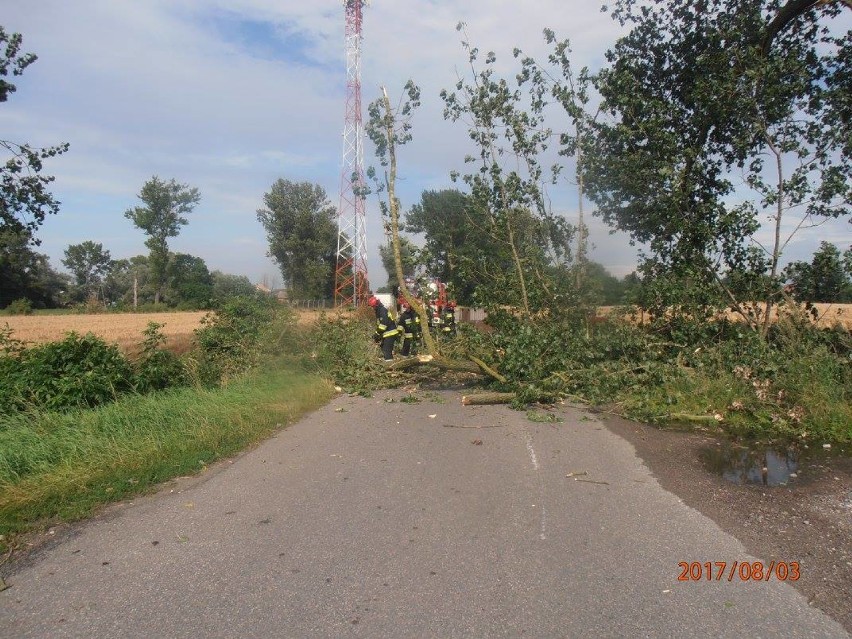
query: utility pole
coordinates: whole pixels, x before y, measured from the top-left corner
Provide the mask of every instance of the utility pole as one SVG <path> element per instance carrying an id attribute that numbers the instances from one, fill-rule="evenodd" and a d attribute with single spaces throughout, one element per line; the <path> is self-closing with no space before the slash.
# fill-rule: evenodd
<path id="1" fill-rule="evenodd" d="M 363 152 L 364 133 L 361 104 L 361 68 L 362 12 L 367 0 L 344 0 L 345 18 L 346 96 L 343 136 L 343 147 L 340 189 L 340 204 L 338 212 L 338 237 L 335 276 L 335 306 L 364 305 L 370 288 L 367 273 L 366 228 L 365 215 Z"/>

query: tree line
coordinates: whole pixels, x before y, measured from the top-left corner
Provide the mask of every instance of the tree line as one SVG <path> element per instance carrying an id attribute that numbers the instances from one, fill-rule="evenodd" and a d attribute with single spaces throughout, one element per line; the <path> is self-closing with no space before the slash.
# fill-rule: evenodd
<path id="1" fill-rule="evenodd" d="M 479 306 L 514 306 L 529 316 L 542 310 L 621 300 L 638 302 L 660 316 L 676 309 L 692 317 L 712 317 L 717 309 L 726 306 L 757 332 L 766 335 L 773 307 L 791 297 L 802 301 L 841 302 L 850 300 L 849 250 L 824 241 L 810 260 L 783 264 L 783 256 L 799 232 L 848 216 L 852 201 L 848 85 L 852 72 L 850 33 L 834 33 L 833 22 L 849 5 L 842 2 L 784 4 L 774 0 L 651 1 L 618 0 L 605 10 L 630 31 L 609 48 L 602 69 L 576 69 L 571 62 L 571 43 L 544 29 L 550 55 L 539 61 L 515 49 L 516 73 L 504 75 L 495 55 L 471 44 L 465 24 L 459 24 L 467 70 L 452 88 L 441 91 L 446 121 L 464 123 L 475 150 L 464 158 L 465 171 L 451 171 L 450 178 L 462 187 L 423 193 L 420 201 L 403 214 L 395 197 L 380 201 L 388 235 L 399 232 L 397 247 L 382 248 L 382 259 L 394 282 L 398 247 L 402 275 L 425 271 L 451 283 L 459 300 Z M 368 170 L 374 193 L 390 192 L 396 167 L 394 153 L 411 138 L 412 117 L 420 102 L 419 89 L 410 82 L 396 111 L 384 111 L 381 97 L 369 106 L 369 133 L 384 171 Z M 583 210 L 591 203 L 596 215 L 643 247 L 637 271 L 622 283 L 622 293 L 600 293 L 612 286 L 588 256 Z M 567 181 L 577 186 L 579 221 L 573 225 L 549 207 L 548 185 Z M 547 168 L 543 160 L 554 150 L 565 160 Z"/>
<path id="2" fill-rule="evenodd" d="M 189 223 L 186 217 L 200 198 L 198 190 L 172 180 L 164 181 L 155 176 L 145 183 L 139 195 L 142 205 L 127 210 L 124 215 L 146 234 L 150 253 L 125 259 L 113 259 L 109 250 L 101 243 L 90 240 L 68 246 L 61 261 L 69 274 L 56 272 L 45 255 L 35 252 L 32 230 L 4 228 L 0 236 L 0 275 L 4 284 L 0 290 L 0 309 L 14 303 L 24 312 L 32 308 L 52 308 L 85 304 L 91 310 L 105 306 L 121 309 L 155 306 L 185 309 L 209 309 L 214 301 L 235 295 L 252 295 L 256 290 L 247 277 L 210 270 L 201 257 L 169 251 L 168 238 L 178 236 L 181 227 Z"/>
<path id="3" fill-rule="evenodd" d="M 770 309 L 790 293 L 808 301 L 846 301 L 849 297 L 849 252 L 824 242 L 809 262 L 795 262 L 782 269 L 782 256 L 797 231 L 849 215 L 850 194 L 849 121 L 850 34 L 834 34 L 829 27 L 846 5 L 839 2 L 818 3 L 781 20 L 782 4 L 775 0 L 652 1 L 645 6 L 632 0 L 617 0 L 607 11 L 630 31 L 607 51 L 606 64 L 596 71 L 572 66 L 570 42 L 545 29 L 550 55 L 538 61 L 516 49 L 517 73 L 504 78 L 498 71 L 496 56 L 471 45 L 465 25 L 459 25 L 468 70 L 451 89 L 441 91 L 445 120 L 465 123 L 475 151 L 463 159 L 469 171 L 453 171 L 449 177 L 461 187 L 427 192 L 398 221 L 406 269 L 430 273 L 451 284 L 458 301 L 479 306 L 512 305 L 529 314 L 545 307 L 635 300 L 657 311 L 682 307 L 693 313 L 728 305 L 755 329 L 765 333 Z M 332 297 L 337 246 L 336 212 L 320 185 L 280 179 L 273 184 L 257 214 L 291 298 L 314 299 Z M 3 143 L 15 152 L 3 171 L 2 265 L 8 289 L 26 287 L 42 298 L 59 277 L 36 251 L 35 228 L 60 206 L 45 188 L 52 178 L 41 175 L 41 159 L 64 153 L 68 145 L 39 149 Z M 176 235 L 200 197 L 196 189 L 154 177 L 141 190 L 142 205 L 124 213 L 145 234 L 149 254 L 115 266 L 114 281 L 145 271 L 145 292 L 156 302 L 190 297 L 206 277 L 196 257 L 170 255 L 166 241 Z M 582 210 L 589 200 L 595 214 L 642 246 L 638 271 L 615 286 L 600 266 L 588 260 Z M 410 120 L 421 99 L 412 82 L 405 113 L 381 114 L 379 104 L 371 105 L 371 134 L 379 158 L 389 147 L 379 134 L 390 116 L 397 125 L 392 147 L 410 140 Z M 111 280 L 94 262 L 103 261 L 103 247 L 86 244 L 70 248 L 63 261 L 70 270 L 91 262 L 73 282 L 79 292 Z M 548 183 L 571 181 L 578 188 L 578 225 L 548 207 Z M 36 57 L 20 53 L 21 35 L 0 33 L 7 47 L 0 76 L 19 75 Z M 571 162 L 544 168 L 542 159 L 550 149 Z M 765 301 L 765 314 L 757 318 L 743 304 Z M 14 92 L 15 86 L 3 79 L 0 102 Z M 376 192 L 388 186 L 372 172 Z M 386 248 L 382 260 L 390 267 L 391 255 Z M 737 200 L 745 189 L 752 196 Z"/>

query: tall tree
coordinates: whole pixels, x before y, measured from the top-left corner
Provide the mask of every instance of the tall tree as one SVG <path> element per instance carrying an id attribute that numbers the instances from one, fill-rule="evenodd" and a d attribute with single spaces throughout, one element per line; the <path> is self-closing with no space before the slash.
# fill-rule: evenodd
<path id="1" fill-rule="evenodd" d="M 85 298 L 97 295 L 97 288 L 101 283 L 110 270 L 112 262 L 110 252 L 104 249 L 102 244 L 88 240 L 79 244 L 71 245 L 64 251 L 65 257 L 61 260 L 63 265 L 72 273 Z"/>
<path id="2" fill-rule="evenodd" d="M 133 222 L 136 227 L 144 231 L 148 238 L 145 243 L 150 250 L 149 263 L 151 281 L 154 289 L 154 302 L 159 303 L 165 287 L 169 255 L 168 238 L 179 236 L 181 226 L 189 224 L 185 216 L 191 213 L 200 200 L 198 189 L 184 184 L 180 184 L 173 179 L 166 183 L 155 176 L 144 184 L 138 196 L 145 206 L 127 209 L 124 216 Z"/>
<path id="3" fill-rule="evenodd" d="M 386 88 L 381 86 L 382 96 L 368 105 L 369 120 L 365 130 L 375 147 L 376 156 L 384 170 L 381 177 L 373 166 L 368 169 L 367 176 L 374 181 L 378 193 L 386 192 L 386 199 L 380 199 L 380 206 L 385 222 L 386 232 L 390 240 L 393 256 L 394 269 L 402 296 L 420 318 L 423 327 L 428 324 L 426 309 L 422 301 L 417 299 L 404 280 L 400 232 L 400 202 L 396 194 L 396 186 L 398 171 L 397 155 L 399 147 L 408 143 L 413 137 L 411 133 L 413 114 L 420 105 L 420 89 L 411 79 L 405 84 L 404 95 L 394 109 Z M 433 357 L 438 355 L 438 345 L 428 330 L 423 333 L 426 348 Z"/>
<path id="4" fill-rule="evenodd" d="M 480 51 L 468 42 L 466 32 L 462 45 L 467 55 L 470 72 L 469 78 L 460 78 L 453 91 L 441 90 L 445 120 L 469 122 L 469 135 L 478 149 L 478 155 L 464 158 L 473 168 L 462 178 L 469 188 L 473 210 L 484 216 L 485 223 L 478 230 L 489 238 L 492 250 L 482 254 L 476 267 L 491 281 L 478 289 L 483 305 L 515 305 L 528 317 L 545 305 L 564 304 L 547 273 L 549 265 L 570 260 L 570 245 L 574 230 L 565 220 L 548 210 L 543 185 L 544 173 L 538 158 L 549 147 L 552 131 L 544 126 L 543 108 L 547 105 L 542 94 L 533 91 L 528 97 L 497 74 L 496 56 L 490 51 L 480 63 Z M 509 265 L 490 258 L 507 254 L 511 260 Z M 460 23 L 457 30 L 464 31 L 464 24 Z"/>
<path id="5" fill-rule="evenodd" d="M 847 82 L 852 72 L 849 35 L 834 37 L 818 18 L 840 12 L 839 5 L 822 5 L 803 17 L 797 27 L 777 34 L 768 56 L 761 45 L 766 26 L 780 6 L 779 0 L 616 0 L 613 16 L 632 30 L 607 53 L 608 67 L 597 76 L 596 85 L 602 97 L 602 112 L 610 117 L 594 123 L 585 153 L 586 185 L 604 220 L 650 247 L 641 270 L 654 282 L 673 278 L 694 283 L 691 291 L 680 285 L 671 287 L 663 305 L 679 304 L 679 295 L 708 308 L 725 302 L 740 311 L 756 330 L 768 331 L 769 304 L 763 318 L 751 318 L 724 280 L 725 273 L 753 271 L 776 288 L 763 290 L 763 299 L 771 303 L 780 290 L 777 272 L 780 256 L 789 238 L 782 238 L 783 217 L 801 210 L 798 227 L 810 225 L 812 218 L 846 215 L 850 199 L 850 108 Z M 756 190 L 756 201 L 730 205 L 736 187 L 731 175 L 742 170 L 746 184 Z M 756 234 L 764 217 L 770 217 L 774 238 L 768 247 L 757 243 Z"/>
<path id="6" fill-rule="evenodd" d="M 483 235 L 476 230 L 477 224 L 472 218 L 471 204 L 467 195 L 456 189 L 445 189 L 437 191 L 433 190 L 422 191 L 419 203 L 413 205 L 405 216 L 405 231 L 425 235 L 424 257 L 429 274 L 446 282 L 451 282 L 458 267 L 458 257 L 471 248 Z"/>
<path id="7" fill-rule="evenodd" d="M 35 148 L 25 143 L 0 139 L 0 148 L 5 152 L 6 158 L 0 158 L 0 230 L 13 232 L 25 236 L 28 241 L 36 245 L 40 243 L 34 234 L 47 215 L 58 213 L 60 204 L 46 188 L 55 178 L 40 173 L 43 168 L 43 160 L 64 153 L 70 147 L 66 142 L 53 147 Z M 34 53 L 21 53 L 22 37 L 19 33 L 8 34 L 0 25 L 0 102 L 6 102 L 10 94 L 16 92 L 16 86 L 5 79 L 10 75 L 19 77 L 28 66 L 38 59 Z"/>
<path id="8" fill-rule="evenodd" d="M 586 260 L 588 233 L 584 218 L 585 192 L 584 140 L 589 134 L 590 125 L 598 115 L 589 112 L 590 92 L 593 79 L 587 67 L 583 67 L 578 74 L 574 71 L 570 58 L 571 49 L 569 40 L 558 41 L 554 32 L 545 28 L 544 36 L 547 43 L 553 46 L 553 51 L 548 57 L 549 67 L 540 64 L 530 57 L 524 56 L 518 48 L 513 54 L 522 61 L 522 71 L 518 76 L 519 84 L 529 83 L 529 93 L 534 103 L 543 107 L 547 93 L 551 95 L 563 109 L 569 120 L 569 127 L 559 135 L 561 146 L 559 154 L 564 157 L 572 157 L 576 160 L 573 181 L 577 189 L 578 201 L 578 218 L 574 275 L 577 289 L 583 289 L 586 271 Z M 553 168 L 554 183 L 563 171 L 563 166 L 556 164 Z"/>
<path id="9" fill-rule="evenodd" d="M 419 249 L 406 237 L 400 235 L 400 248 L 402 272 L 404 278 L 413 276 L 417 270 Z M 395 262 L 395 258 L 392 243 L 388 243 L 379 246 L 380 257 L 384 268 L 388 275 L 388 287 L 391 291 L 400 284 L 396 273 Z"/>
<path id="10" fill-rule="evenodd" d="M 266 231 L 269 247 L 268 255 L 277 262 L 293 299 L 324 299 L 333 297 L 337 239 L 336 211 L 329 201 L 323 187 L 306 182 L 294 182 L 279 178 L 264 196 L 265 208 L 257 210 L 257 218 Z"/>
<path id="11" fill-rule="evenodd" d="M 167 277 L 166 299 L 172 307 L 180 305 L 197 309 L 209 308 L 213 297 L 213 278 L 204 260 L 200 257 L 179 253 L 170 254 Z"/>
<path id="12" fill-rule="evenodd" d="M 796 261 L 787 266 L 784 272 L 785 277 L 792 284 L 794 297 L 799 301 L 852 303 L 852 248 L 847 249 L 842 256 L 840 251 L 834 244 L 823 241 L 810 262 Z"/>

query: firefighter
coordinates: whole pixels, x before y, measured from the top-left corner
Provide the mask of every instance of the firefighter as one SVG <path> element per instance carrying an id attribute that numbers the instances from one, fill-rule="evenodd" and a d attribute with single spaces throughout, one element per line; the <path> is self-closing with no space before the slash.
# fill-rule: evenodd
<path id="1" fill-rule="evenodd" d="M 456 305 L 455 301 L 448 301 L 441 314 L 441 328 L 442 334 L 446 337 L 454 337 L 456 332 L 455 317 L 455 309 Z"/>
<path id="2" fill-rule="evenodd" d="M 409 304 L 403 304 L 403 311 L 399 317 L 400 325 L 403 331 L 403 342 L 401 355 L 407 357 L 415 354 L 412 350 L 421 334 L 421 322 L 419 316 Z"/>
<path id="3" fill-rule="evenodd" d="M 385 361 L 392 361 L 394 344 L 399 333 L 399 329 L 386 308 L 377 297 L 371 296 L 368 300 L 368 305 L 375 310 L 377 326 L 374 340 L 381 345 L 383 356 Z"/>
<path id="4" fill-rule="evenodd" d="M 430 307 L 430 316 L 429 314 L 430 323 L 429 327 L 431 332 L 436 335 L 441 333 L 442 316 L 443 308 L 439 302 L 434 302 Z"/>

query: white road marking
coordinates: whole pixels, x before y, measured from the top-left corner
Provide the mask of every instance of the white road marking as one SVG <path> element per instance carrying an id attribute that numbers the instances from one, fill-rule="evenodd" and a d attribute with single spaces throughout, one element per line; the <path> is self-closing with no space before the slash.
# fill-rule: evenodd
<path id="1" fill-rule="evenodd" d="M 532 441 L 529 432 L 525 431 L 526 446 L 532 463 L 535 470 L 538 471 L 539 469 L 539 465 L 536 454 L 532 445 Z"/>
<path id="2" fill-rule="evenodd" d="M 532 465 L 535 471 L 538 471 L 540 467 L 535 451 L 533 447 L 531 434 L 524 428 L 525 442 Z M 540 511 L 540 529 L 539 538 L 546 541 L 547 512 L 544 504 L 541 504 Z M 539 476 L 538 481 L 540 489 L 541 487 L 541 480 Z"/>

